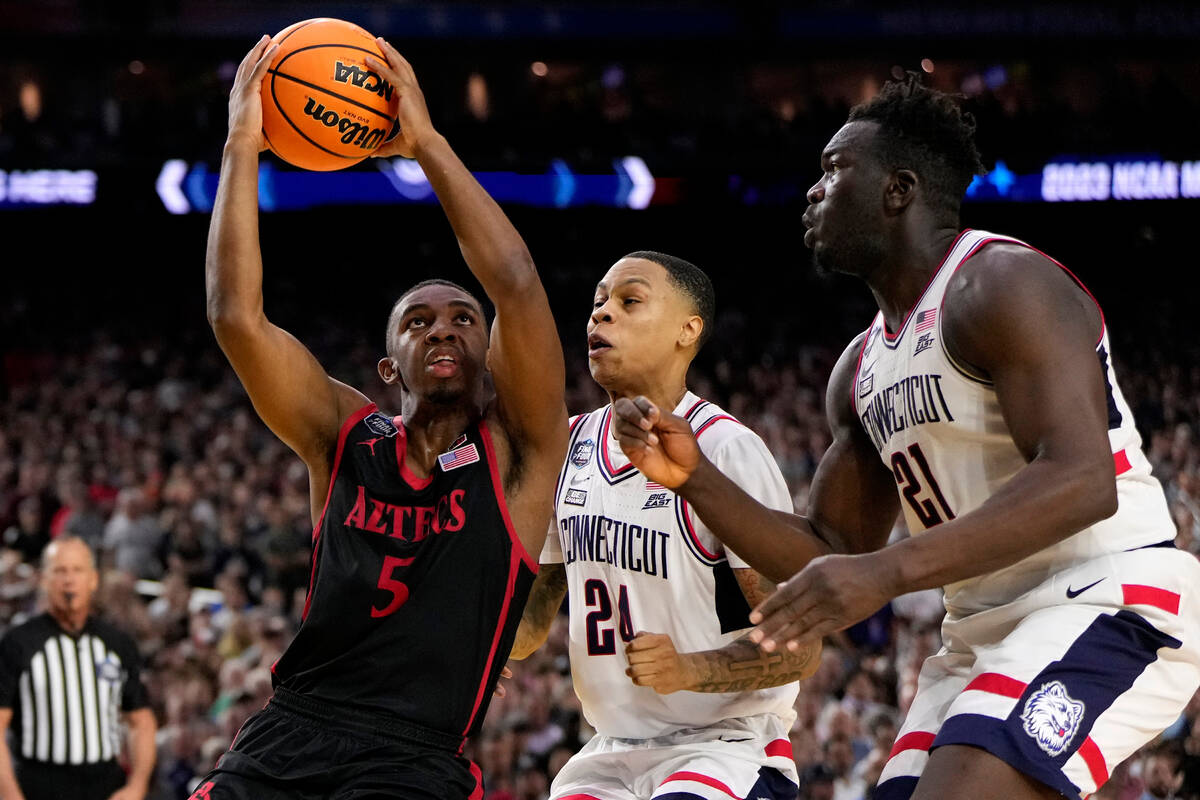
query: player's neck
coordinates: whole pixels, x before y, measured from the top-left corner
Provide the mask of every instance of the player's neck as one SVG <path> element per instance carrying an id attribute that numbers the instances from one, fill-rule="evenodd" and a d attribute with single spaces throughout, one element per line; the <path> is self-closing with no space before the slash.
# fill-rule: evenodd
<path id="1" fill-rule="evenodd" d="M 930 228 L 918 236 L 904 236 L 888 248 L 888 255 L 866 279 L 881 311 L 889 332 L 898 332 L 908 314 L 920 299 L 959 234 L 958 226 Z"/>
<path id="2" fill-rule="evenodd" d="M 421 473 L 425 474 L 432 470 L 438 456 L 447 451 L 451 444 L 481 416 L 482 412 L 473 404 L 466 403 L 445 406 L 433 404 L 415 404 L 410 408 L 406 405 L 403 417 L 406 439 L 406 458 L 423 468 Z"/>
<path id="3" fill-rule="evenodd" d="M 647 383 L 640 383 L 607 390 L 611 404 L 621 397 L 633 398 L 639 396 L 645 396 L 661 410 L 666 413 L 673 413 L 688 391 L 685 383 L 681 380 L 655 384 Z"/>

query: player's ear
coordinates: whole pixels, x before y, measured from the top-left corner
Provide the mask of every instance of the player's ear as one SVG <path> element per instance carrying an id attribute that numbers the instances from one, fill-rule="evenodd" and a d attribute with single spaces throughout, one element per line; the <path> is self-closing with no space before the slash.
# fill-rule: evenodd
<path id="1" fill-rule="evenodd" d="M 914 171 L 907 169 L 899 169 L 893 172 L 885 193 L 885 208 L 889 214 L 899 213 L 912 203 L 916 195 L 919 184 L 919 178 Z"/>
<path id="2" fill-rule="evenodd" d="M 377 365 L 378 373 L 386 385 L 399 385 L 401 389 L 406 389 L 400 372 L 398 366 L 391 357 L 385 357 L 380 359 Z"/>
<path id="3" fill-rule="evenodd" d="M 681 328 L 677 342 L 683 347 L 692 347 L 697 345 L 704 328 L 704 321 L 699 315 L 692 315 L 684 324 Z"/>

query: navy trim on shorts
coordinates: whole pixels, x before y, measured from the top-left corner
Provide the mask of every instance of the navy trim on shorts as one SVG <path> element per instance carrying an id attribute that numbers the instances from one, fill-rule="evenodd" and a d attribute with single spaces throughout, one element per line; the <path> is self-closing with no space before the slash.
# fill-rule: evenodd
<path id="1" fill-rule="evenodd" d="M 1169 539 L 1161 542 L 1130 548 L 1124 552 L 1133 552 L 1139 550 L 1156 548 L 1177 549 L 1176 543 L 1174 539 Z"/>
<path id="2" fill-rule="evenodd" d="M 904 775 L 892 778 L 879 784 L 871 794 L 872 800 L 909 800 L 914 793 L 919 779 L 917 776 Z"/>
<path id="3" fill-rule="evenodd" d="M 1029 682 L 1006 719 L 1002 720 L 984 715 L 964 714 L 953 716 L 942 725 L 930 749 L 949 744 L 963 744 L 977 746 L 1002 759 L 1015 768 L 1068 796 L 1076 796 L 1081 792 L 1062 772 L 1064 765 L 1086 741 L 1097 718 L 1113 704 L 1158 657 L 1161 648 L 1179 649 L 1183 643 L 1157 629 L 1141 616 L 1125 609 L 1112 615 L 1104 614 L 1097 617 L 1071 645 L 1059 660 L 1052 662 Z M 1071 699 L 1084 705 L 1082 716 L 1062 752 L 1055 757 L 1040 746 L 1035 738 L 1025 731 L 1022 717 L 1030 698 L 1054 682 L 1059 683 Z"/>

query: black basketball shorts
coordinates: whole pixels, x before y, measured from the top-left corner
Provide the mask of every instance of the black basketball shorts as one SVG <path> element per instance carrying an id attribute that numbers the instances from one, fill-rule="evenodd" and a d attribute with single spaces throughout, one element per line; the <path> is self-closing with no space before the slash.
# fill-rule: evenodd
<path id="1" fill-rule="evenodd" d="M 248 719 L 213 771 L 203 778 L 189 800 L 477 800 L 483 796 L 478 767 L 458 754 L 454 737 L 405 725 L 401 734 L 390 725 L 279 689 L 265 708 Z"/>

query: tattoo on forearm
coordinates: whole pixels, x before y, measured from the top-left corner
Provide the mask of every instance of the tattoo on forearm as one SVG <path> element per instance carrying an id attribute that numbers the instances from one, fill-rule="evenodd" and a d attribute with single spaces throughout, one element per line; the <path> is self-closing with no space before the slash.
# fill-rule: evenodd
<path id="1" fill-rule="evenodd" d="M 512 648 L 513 653 L 527 655 L 540 646 L 545 639 L 551 624 L 560 607 L 567 588 L 567 580 L 565 568 L 562 564 L 543 564 L 526 605 Z"/>
<path id="2" fill-rule="evenodd" d="M 743 637 L 719 650 L 691 654 L 697 658 L 700 681 L 693 691 L 706 692 L 740 692 L 776 687 L 809 676 L 814 670 L 814 660 L 820 651 L 820 642 L 809 643 L 796 652 L 784 649 L 773 653 L 764 652 L 747 637 Z"/>

